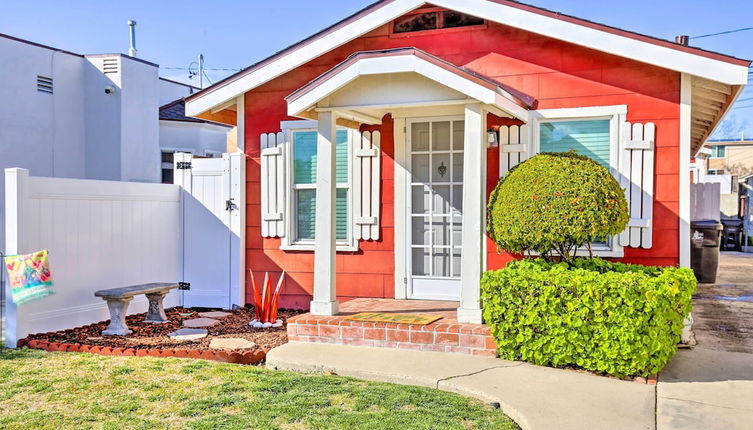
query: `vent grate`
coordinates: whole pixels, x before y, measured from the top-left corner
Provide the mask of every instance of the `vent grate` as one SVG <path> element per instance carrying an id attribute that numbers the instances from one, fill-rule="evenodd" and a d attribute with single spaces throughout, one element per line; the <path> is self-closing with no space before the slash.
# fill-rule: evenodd
<path id="1" fill-rule="evenodd" d="M 116 58 L 107 58 L 103 59 L 103 71 L 105 74 L 114 73 L 118 73 L 118 59 Z"/>
<path id="2" fill-rule="evenodd" d="M 41 75 L 37 75 L 37 91 L 49 94 L 53 94 L 53 78 Z"/>

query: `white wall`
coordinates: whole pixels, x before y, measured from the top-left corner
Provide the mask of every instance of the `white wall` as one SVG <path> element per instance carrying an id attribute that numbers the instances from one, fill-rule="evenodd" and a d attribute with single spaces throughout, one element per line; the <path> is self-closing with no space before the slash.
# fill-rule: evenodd
<path id="1" fill-rule="evenodd" d="M 32 174 L 42 176 L 85 177 L 85 113 L 83 91 L 83 79 L 85 68 L 83 57 L 0 37 L 0 128 L 0 169 L 17 166 L 27 167 Z M 0 251 L 4 244 L 4 178 L 0 174 Z M 37 91 L 37 75 L 53 77 L 54 91 L 51 95 Z"/>
<path id="2" fill-rule="evenodd" d="M 6 300 L 8 330 L 7 339 L 9 346 L 14 347 L 16 341 L 31 333 L 54 331 L 66 327 L 75 327 L 109 319 L 106 303 L 92 294 L 97 290 L 153 282 L 176 282 L 180 280 L 180 188 L 176 185 L 151 184 L 54 178 L 30 177 L 25 169 L 9 169 L 5 171 L 8 201 L 7 218 L 9 232 L 6 245 L 9 254 L 25 253 L 48 249 L 55 294 L 38 301 L 17 307 L 10 300 Z M 131 302 L 129 313 L 146 312 L 147 304 L 145 297 L 139 296 Z M 165 307 L 178 305 L 180 294 L 174 290 L 165 300 Z"/>
<path id="3" fill-rule="evenodd" d="M 212 124 L 188 122 L 161 120 L 159 132 L 160 138 L 160 147 L 165 150 L 172 150 L 184 152 L 190 152 L 195 155 L 204 156 L 206 150 L 222 153 L 226 152 L 227 138 L 227 133 L 231 128 Z"/>
<path id="4" fill-rule="evenodd" d="M 86 147 L 84 156 L 86 160 L 86 178 L 96 179 L 121 180 L 121 130 L 120 126 L 122 95 L 120 56 L 116 55 L 108 56 L 94 56 L 86 57 L 85 93 L 86 125 Z M 104 74 L 103 69 L 103 62 L 107 59 L 117 60 L 117 73 Z M 115 87 L 115 92 L 106 95 L 105 90 L 107 86 Z"/>
<path id="5" fill-rule="evenodd" d="M 198 89 L 193 89 L 189 86 L 184 84 L 161 78 L 159 79 L 159 106 L 162 106 L 178 99 L 186 97 L 193 93 L 198 91 Z"/>
<path id="6" fill-rule="evenodd" d="M 120 124 L 121 134 L 121 180 L 143 182 L 160 182 L 159 120 L 158 116 L 159 102 L 159 91 L 158 68 L 148 64 L 126 57 L 121 57 L 122 73 L 122 83 L 121 120 Z"/>

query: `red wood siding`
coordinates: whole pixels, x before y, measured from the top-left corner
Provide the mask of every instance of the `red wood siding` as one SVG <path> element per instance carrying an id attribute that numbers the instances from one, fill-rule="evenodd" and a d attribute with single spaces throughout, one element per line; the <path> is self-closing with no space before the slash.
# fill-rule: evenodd
<path id="1" fill-rule="evenodd" d="M 465 66 L 512 86 L 538 99 L 538 108 L 557 108 L 628 104 L 628 122 L 654 122 L 657 128 L 656 151 L 654 221 L 654 247 L 649 250 L 626 248 L 624 261 L 643 264 L 676 265 L 678 261 L 679 163 L 679 103 L 680 74 L 497 24 L 490 24 L 486 27 L 428 32 L 417 34 L 389 35 L 389 26 L 383 26 L 246 94 L 246 150 L 249 156 L 247 168 L 247 266 L 255 271 L 258 283 L 266 270 L 278 276 L 283 269 L 288 273 L 281 302 L 283 307 L 307 308 L 311 297 L 313 282 L 313 252 L 286 252 L 279 249 L 280 239 L 262 239 L 260 229 L 260 187 L 259 134 L 278 130 L 282 120 L 294 119 L 287 116 L 284 97 L 358 51 L 414 46 L 458 65 Z M 340 300 L 358 297 L 394 297 L 393 135 L 391 118 L 387 116 L 381 128 L 382 140 L 381 239 L 376 242 L 360 242 L 360 252 L 337 254 L 337 289 Z M 513 256 L 497 253 L 495 245 L 488 241 L 488 268 L 502 268 Z M 489 149 L 488 189 L 494 188 L 499 169 L 496 149 Z"/>

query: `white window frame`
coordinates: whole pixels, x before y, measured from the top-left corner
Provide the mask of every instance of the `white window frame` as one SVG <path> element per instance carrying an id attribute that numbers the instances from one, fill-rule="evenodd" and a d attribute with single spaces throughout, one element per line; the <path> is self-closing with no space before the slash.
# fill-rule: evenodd
<path id="1" fill-rule="evenodd" d="M 536 154 L 540 153 L 540 127 L 542 123 L 596 120 L 610 120 L 610 137 L 611 143 L 609 161 L 610 172 L 619 182 L 619 160 L 621 124 L 626 120 L 627 110 L 627 105 L 614 105 L 610 106 L 600 106 L 577 108 L 543 109 L 532 112 L 529 130 L 532 134 L 532 153 Z M 607 245 L 592 246 L 593 256 L 609 258 L 624 258 L 624 247 L 611 237 Z M 579 256 L 588 255 L 588 249 L 584 247 L 577 250 Z"/>
<path id="2" fill-rule="evenodd" d="M 285 155 L 286 207 L 287 218 L 286 223 L 286 234 L 282 239 L 280 249 L 292 251 L 315 251 L 315 240 L 297 240 L 297 206 L 295 200 L 296 189 L 316 189 L 316 184 L 294 185 L 294 146 L 293 133 L 312 131 L 318 133 L 318 122 L 313 120 L 281 121 L 281 129 L 286 138 L 284 151 Z M 342 252 L 355 252 L 359 250 L 358 241 L 354 239 L 353 228 L 353 167 L 352 150 L 358 131 L 348 128 L 338 126 L 338 130 L 346 130 L 348 134 L 348 177 L 346 185 L 338 182 L 337 189 L 348 189 L 347 216 L 347 239 L 343 241 L 337 241 L 336 250 Z"/>

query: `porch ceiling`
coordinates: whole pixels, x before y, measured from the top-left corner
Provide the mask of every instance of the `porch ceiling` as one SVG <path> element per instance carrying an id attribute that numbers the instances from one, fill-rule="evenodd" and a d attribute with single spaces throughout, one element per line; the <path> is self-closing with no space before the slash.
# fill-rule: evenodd
<path id="1" fill-rule="evenodd" d="M 316 120 L 320 111 L 337 111 L 339 117 L 356 123 L 379 124 L 384 114 L 397 111 L 408 112 L 425 108 L 462 110 L 462 105 L 477 102 L 485 104 L 490 111 L 498 116 L 516 118 L 527 122 L 529 111 L 537 102 L 532 97 L 470 70 L 454 65 L 415 48 L 401 48 L 392 50 L 363 52 L 357 53 L 286 97 L 289 115 Z"/>

